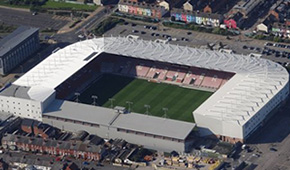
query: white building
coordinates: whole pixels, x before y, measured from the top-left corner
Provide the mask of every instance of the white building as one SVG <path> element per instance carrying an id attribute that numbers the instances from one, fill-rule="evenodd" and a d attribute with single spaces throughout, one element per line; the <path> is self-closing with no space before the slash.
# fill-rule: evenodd
<path id="1" fill-rule="evenodd" d="M 224 140 L 232 142 L 243 141 L 259 126 L 272 110 L 278 107 L 287 98 L 289 91 L 289 75 L 285 68 L 276 63 L 265 59 L 234 54 L 229 54 L 168 44 L 164 44 L 148 41 L 117 37 L 104 37 L 75 43 L 55 52 L 16 81 L 12 85 L 5 88 L 0 92 L 1 106 L 0 110 L 14 114 L 18 116 L 42 120 L 43 113 L 48 115 L 52 112 L 51 108 L 55 106 L 55 88 L 103 52 L 137 58 L 197 67 L 235 73 L 235 75 L 224 85 L 219 89 L 197 109 L 193 113 L 196 122 L 202 136 L 215 135 Z M 110 133 L 116 137 L 119 135 L 126 140 L 130 141 L 129 135 L 120 135 L 121 131 L 114 133 L 111 131 L 115 126 L 121 128 L 127 120 L 119 115 L 107 128 L 111 129 Z M 186 139 L 195 124 L 192 124 L 184 127 L 186 132 L 182 136 L 174 135 L 177 139 Z M 180 124 L 180 120 L 169 123 L 176 128 L 180 128 L 176 124 Z M 59 113 L 65 114 L 72 119 L 77 117 L 63 112 L 59 108 Z M 137 138 L 141 143 L 146 141 L 143 136 Z M 157 147 L 162 147 L 163 139 L 160 140 Z M 134 114 L 129 114 L 137 120 L 141 117 L 136 118 Z M 147 122 L 139 121 L 145 125 L 140 127 L 145 127 Z M 185 145 L 185 140 L 182 142 L 183 149 Z M 131 128 L 128 121 L 127 129 Z M 158 117 L 158 121 L 165 120 Z M 56 118 L 52 123 L 57 122 Z"/>

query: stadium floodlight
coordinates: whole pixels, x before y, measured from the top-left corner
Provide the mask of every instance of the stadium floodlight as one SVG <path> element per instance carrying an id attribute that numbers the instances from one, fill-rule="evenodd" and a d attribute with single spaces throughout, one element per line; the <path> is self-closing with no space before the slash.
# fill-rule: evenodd
<path id="1" fill-rule="evenodd" d="M 93 101 L 92 105 L 96 106 L 97 104 L 97 102 L 98 96 L 94 95 L 90 96 L 92 97 Z"/>
<path id="2" fill-rule="evenodd" d="M 164 115 L 161 117 L 168 118 L 167 114 L 168 110 L 168 108 L 162 108 L 163 112 L 164 110 Z"/>
<path id="3" fill-rule="evenodd" d="M 145 114 L 149 115 L 149 109 L 152 107 L 150 105 L 146 104 L 143 106 L 147 109 L 146 110 Z"/>
<path id="4" fill-rule="evenodd" d="M 133 102 L 129 101 L 126 101 L 126 104 L 128 104 L 128 110 L 130 113 L 131 109 L 131 105 L 133 105 Z"/>
<path id="5" fill-rule="evenodd" d="M 76 100 L 74 100 L 78 103 L 81 101 L 79 99 L 80 93 L 76 92 L 74 93 L 76 97 Z"/>
<path id="6" fill-rule="evenodd" d="M 111 108 L 113 108 L 113 102 L 116 100 L 113 98 L 109 98 L 109 100 L 111 103 Z"/>

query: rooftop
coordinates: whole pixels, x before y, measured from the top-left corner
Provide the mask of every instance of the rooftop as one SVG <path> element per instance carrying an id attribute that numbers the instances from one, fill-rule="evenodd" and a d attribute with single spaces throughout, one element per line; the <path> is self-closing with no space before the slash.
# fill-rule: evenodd
<path id="1" fill-rule="evenodd" d="M 24 40 L 39 30 L 38 28 L 33 28 L 25 26 L 21 26 L 18 28 L 13 32 L 7 36 L 0 40 L 0 57 L 4 56 L 4 55 L 19 44 Z"/>
<path id="2" fill-rule="evenodd" d="M 185 139 L 195 126 L 195 124 L 176 120 L 163 118 L 141 114 L 135 113 L 131 113 L 127 114 L 120 114 L 117 119 L 113 122 L 112 126 L 117 128 L 121 128 L 150 134 L 157 135 L 174 138 L 181 139 Z"/>
<path id="3" fill-rule="evenodd" d="M 30 99 L 29 94 L 28 96 L 28 92 L 30 88 L 31 87 L 21 86 L 20 86 L 12 84 L 12 85 L 9 86 L 4 89 L 6 90 L 1 91 L 0 94 L 3 96 L 16 97 L 26 99 Z"/>
<path id="4" fill-rule="evenodd" d="M 56 99 L 44 112 L 43 115 L 51 116 L 69 119 L 73 120 L 77 120 L 85 122 L 97 124 L 107 126 L 109 126 L 114 119 L 119 115 L 114 111 L 116 110 L 90 105 L 84 104 Z"/>
<path id="5" fill-rule="evenodd" d="M 125 114 L 119 114 L 113 109 L 84 104 L 79 103 L 60 100 L 55 100 L 42 115 L 52 116 L 60 118 L 64 118 L 72 120 L 77 120 L 85 122 L 107 126 L 111 126 L 117 128 L 121 128 L 151 134 L 153 134 L 180 139 L 185 139 L 195 126 L 195 123 L 189 123 L 170 119 L 166 119 L 153 116 L 144 115 L 135 113 Z"/>

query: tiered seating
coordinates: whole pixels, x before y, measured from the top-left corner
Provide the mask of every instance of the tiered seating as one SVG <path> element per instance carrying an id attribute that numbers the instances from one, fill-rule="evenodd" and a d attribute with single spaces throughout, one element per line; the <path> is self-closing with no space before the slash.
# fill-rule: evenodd
<path id="1" fill-rule="evenodd" d="M 114 63 L 106 62 L 102 62 L 101 65 L 101 72 L 104 73 L 112 73 L 114 68 Z"/>
<path id="2" fill-rule="evenodd" d="M 125 75 L 129 73 L 129 71 L 131 68 L 131 61 L 129 61 L 125 60 L 125 61 L 115 63 L 114 72 L 114 73 L 123 74 Z"/>
<path id="3" fill-rule="evenodd" d="M 180 83 L 182 82 L 184 78 L 186 73 L 185 72 L 185 71 L 176 70 L 172 69 L 173 70 L 169 70 L 166 75 L 166 80 L 169 81 L 175 81 L 179 83 Z"/>
<path id="4" fill-rule="evenodd" d="M 215 89 L 219 88 L 223 80 L 224 74 L 222 72 L 209 70 L 206 75 L 203 81 L 202 82 L 201 86 L 209 88 L 215 88 Z"/>
<path id="5" fill-rule="evenodd" d="M 130 71 L 130 75 L 132 75 L 138 77 L 145 77 L 147 74 L 150 68 L 150 67 L 147 66 L 142 63 L 134 65 L 133 65 Z"/>

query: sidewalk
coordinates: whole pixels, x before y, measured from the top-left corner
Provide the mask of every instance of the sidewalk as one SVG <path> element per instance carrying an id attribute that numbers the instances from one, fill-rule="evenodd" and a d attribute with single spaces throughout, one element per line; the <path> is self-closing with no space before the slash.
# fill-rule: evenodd
<path id="1" fill-rule="evenodd" d="M 79 23 L 77 24 L 73 28 L 69 28 L 69 26 L 75 21 L 72 21 L 67 24 L 58 31 L 57 34 L 61 34 L 69 32 L 74 30 L 78 28 L 82 25 L 85 24 L 83 23 L 89 20 L 94 16 L 101 11 L 105 9 L 105 7 L 103 6 L 101 6 L 99 7 L 86 18 Z"/>

